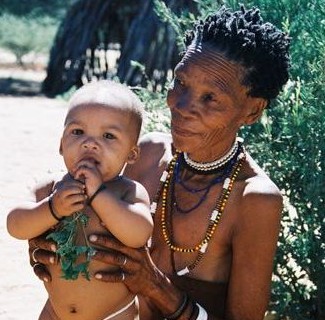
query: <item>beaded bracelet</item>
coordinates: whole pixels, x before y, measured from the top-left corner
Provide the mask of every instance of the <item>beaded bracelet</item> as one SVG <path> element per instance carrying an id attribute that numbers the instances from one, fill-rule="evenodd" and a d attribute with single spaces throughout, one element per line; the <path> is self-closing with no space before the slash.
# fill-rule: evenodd
<path id="1" fill-rule="evenodd" d="M 106 189 L 106 186 L 103 184 L 100 185 L 100 186 L 89 199 L 87 203 L 88 206 L 91 206 L 91 204 L 95 197 L 102 191 Z"/>
<path id="2" fill-rule="evenodd" d="M 186 309 L 188 305 L 189 301 L 189 297 L 188 297 L 187 293 L 184 293 L 184 296 L 182 301 L 180 305 L 177 310 L 173 313 L 165 316 L 164 319 L 167 320 L 175 320 L 179 318 L 183 313 Z"/>
<path id="3" fill-rule="evenodd" d="M 58 213 L 56 213 L 53 207 L 53 199 L 52 201 L 53 194 L 52 194 L 49 196 L 48 203 L 51 215 L 58 221 L 60 221 L 65 217 L 60 217 Z"/>

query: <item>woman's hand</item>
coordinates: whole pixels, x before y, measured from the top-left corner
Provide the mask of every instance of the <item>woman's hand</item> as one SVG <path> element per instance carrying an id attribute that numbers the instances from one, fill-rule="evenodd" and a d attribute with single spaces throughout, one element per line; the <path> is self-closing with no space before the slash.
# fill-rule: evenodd
<path id="1" fill-rule="evenodd" d="M 119 270 L 112 272 L 98 272 L 95 274 L 95 278 L 102 281 L 111 282 L 123 282 L 133 294 L 141 294 L 145 296 L 150 297 L 157 284 L 164 276 L 164 275 L 155 265 L 152 260 L 147 247 L 136 249 L 124 246 L 122 243 L 115 239 L 104 235 L 90 235 L 89 240 L 96 245 L 111 250 L 107 251 L 96 250 L 96 252 L 93 259 L 120 267 Z"/>
<path id="2" fill-rule="evenodd" d="M 136 249 L 125 246 L 116 240 L 107 236 L 99 235 L 92 235 L 88 238 L 91 242 L 111 251 L 104 251 L 98 250 L 93 257 L 93 259 L 120 267 L 119 270 L 112 272 L 96 272 L 95 278 L 102 281 L 111 282 L 123 282 L 132 293 L 139 295 L 145 299 L 139 300 L 145 303 L 148 307 L 142 308 L 143 312 L 146 309 L 143 316 L 147 319 L 160 319 L 167 315 L 173 314 L 177 310 L 184 300 L 184 293 L 174 286 L 165 274 L 159 270 L 152 260 L 149 251 L 147 247 Z M 188 304 L 182 313 L 182 316 L 178 319 L 189 319 L 192 312 L 192 304 Z"/>
<path id="3" fill-rule="evenodd" d="M 46 239 L 46 233 L 40 236 L 29 240 L 29 249 L 30 263 L 33 268 L 34 272 L 38 277 L 41 281 L 49 282 L 52 280 L 47 268 L 48 265 L 52 265 L 58 263 L 57 256 L 55 252 L 56 250 L 56 246 L 55 242 Z"/>

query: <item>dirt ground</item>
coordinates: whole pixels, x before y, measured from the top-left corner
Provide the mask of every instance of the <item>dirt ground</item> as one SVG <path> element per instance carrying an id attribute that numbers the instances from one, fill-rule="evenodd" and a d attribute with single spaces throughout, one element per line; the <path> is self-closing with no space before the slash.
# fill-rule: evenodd
<path id="1" fill-rule="evenodd" d="M 63 124 L 63 120 L 66 110 L 66 103 L 60 100 L 49 99 L 39 94 L 40 85 L 45 72 L 22 71 L 13 69 L 7 70 L 0 70 L 0 124 L 1 132 L 0 139 L 1 143 L 0 172 L 0 198 L 1 202 L 0 221 L 0 316 L 0 320 L 16 320 L 21 319 L 32 320 L 36 319 L 46 299 L 46 293 L 41 282 L 33 273 L 28 261 L 27 242 L 15 239 L 8 235 L 6 228 L 6 217 L 9 209 L 24 201 L 31 199 L 31 189 L 39 177 L 61 169 L 63 164 L 58 152 L 60 134 Z"/>

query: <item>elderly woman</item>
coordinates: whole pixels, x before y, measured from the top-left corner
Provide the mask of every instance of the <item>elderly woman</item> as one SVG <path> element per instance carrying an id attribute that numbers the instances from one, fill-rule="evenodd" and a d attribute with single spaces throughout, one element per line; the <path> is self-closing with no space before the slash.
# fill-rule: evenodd
<path id="1" fill-rule="evenodd" d="M 143 137 L 141 143 L 141 160 L 125 169 L 125 173 L 131 178 L 140 181 L 147 189 L 151 197 L 155 228 L 149 248 L 138 250 L 125 247 L 113 239 L 99 235 L 90 235 L 90 241 L 109 250 L 98 251 L 93 258 L 103 262 L 120 266 L 119 271 L 113 273 L 100 272 L 94 275 L 99 281 L 115 282 L 123 281 L 130 290 L 139 295 L 140 307 L 140 319 L 217 319 L 258 320 L 263 318 L 268 304 L 273 263 L 279 230 L 282 206 L 282 197 L 276 186 L 251 157 L 245 149 L 244 143 L 236 137 L 241 126 L 254 124 L 272 99 L 276 97 L 288 78 L 289 59 L 288 54 L 289 38 L 270 23 L 263 23 L 258 8 L 247 10 L 242 6 L 240 11 L 233 12 L 224 8 L 200 22 L 185 37 L 186 51 L 182 59 L 175 69 L 173 82 L 168 92 L 167 103 L 171 112 L 171 136 L 154 132 Z M 54 254 L 47 250 L 54 245 L 42 238 L 31 241 L 30 252 L 38 263 L 34 270 L 41 279 L 51 281 L 51 275 L 47 272 L 46 265 L 54 262 Z"/>

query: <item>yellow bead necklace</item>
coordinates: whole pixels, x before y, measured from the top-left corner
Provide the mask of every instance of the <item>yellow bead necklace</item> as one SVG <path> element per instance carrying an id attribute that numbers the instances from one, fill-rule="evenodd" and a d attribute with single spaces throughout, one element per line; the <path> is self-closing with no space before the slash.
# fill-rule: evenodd
<path id="1" fill-rule="evenodd" d="M 151 211 L 152 215 L 155 215 L 160 196 L 162 201 L 161 216 L 161 226 L 163 238 L 170 249 L 174 252 L 187 253 L 191 253 L 199 251 L 197 257 L 193 263 L 177 272 L 178 276 L 185 275 L 195 268 L 202 258 L 208 247 L 208 245 L 218 225 L 228 199 L 233 187 L 234 182 L 236 179 L 244 161 L 245 157 L 245 152 L 243 147 L 241 145 L 242 151 L 238 154 L 237 160 L 228 177 L 224 179 L 222 190 L 215 207 L 211 213 L 209 223 L 204 237 L 202 241 L 194 247 L 188 248 L 183 248 L 172 243 L 170 233 L 168 229 L 166 220 L 169 189 L 173 176 L 175 165 L 180 154 L 178 151 L 170 162 L 167 169 L 163 173 L 160 180 L 161 184 L 156 197 L 151 206 Z"/>

